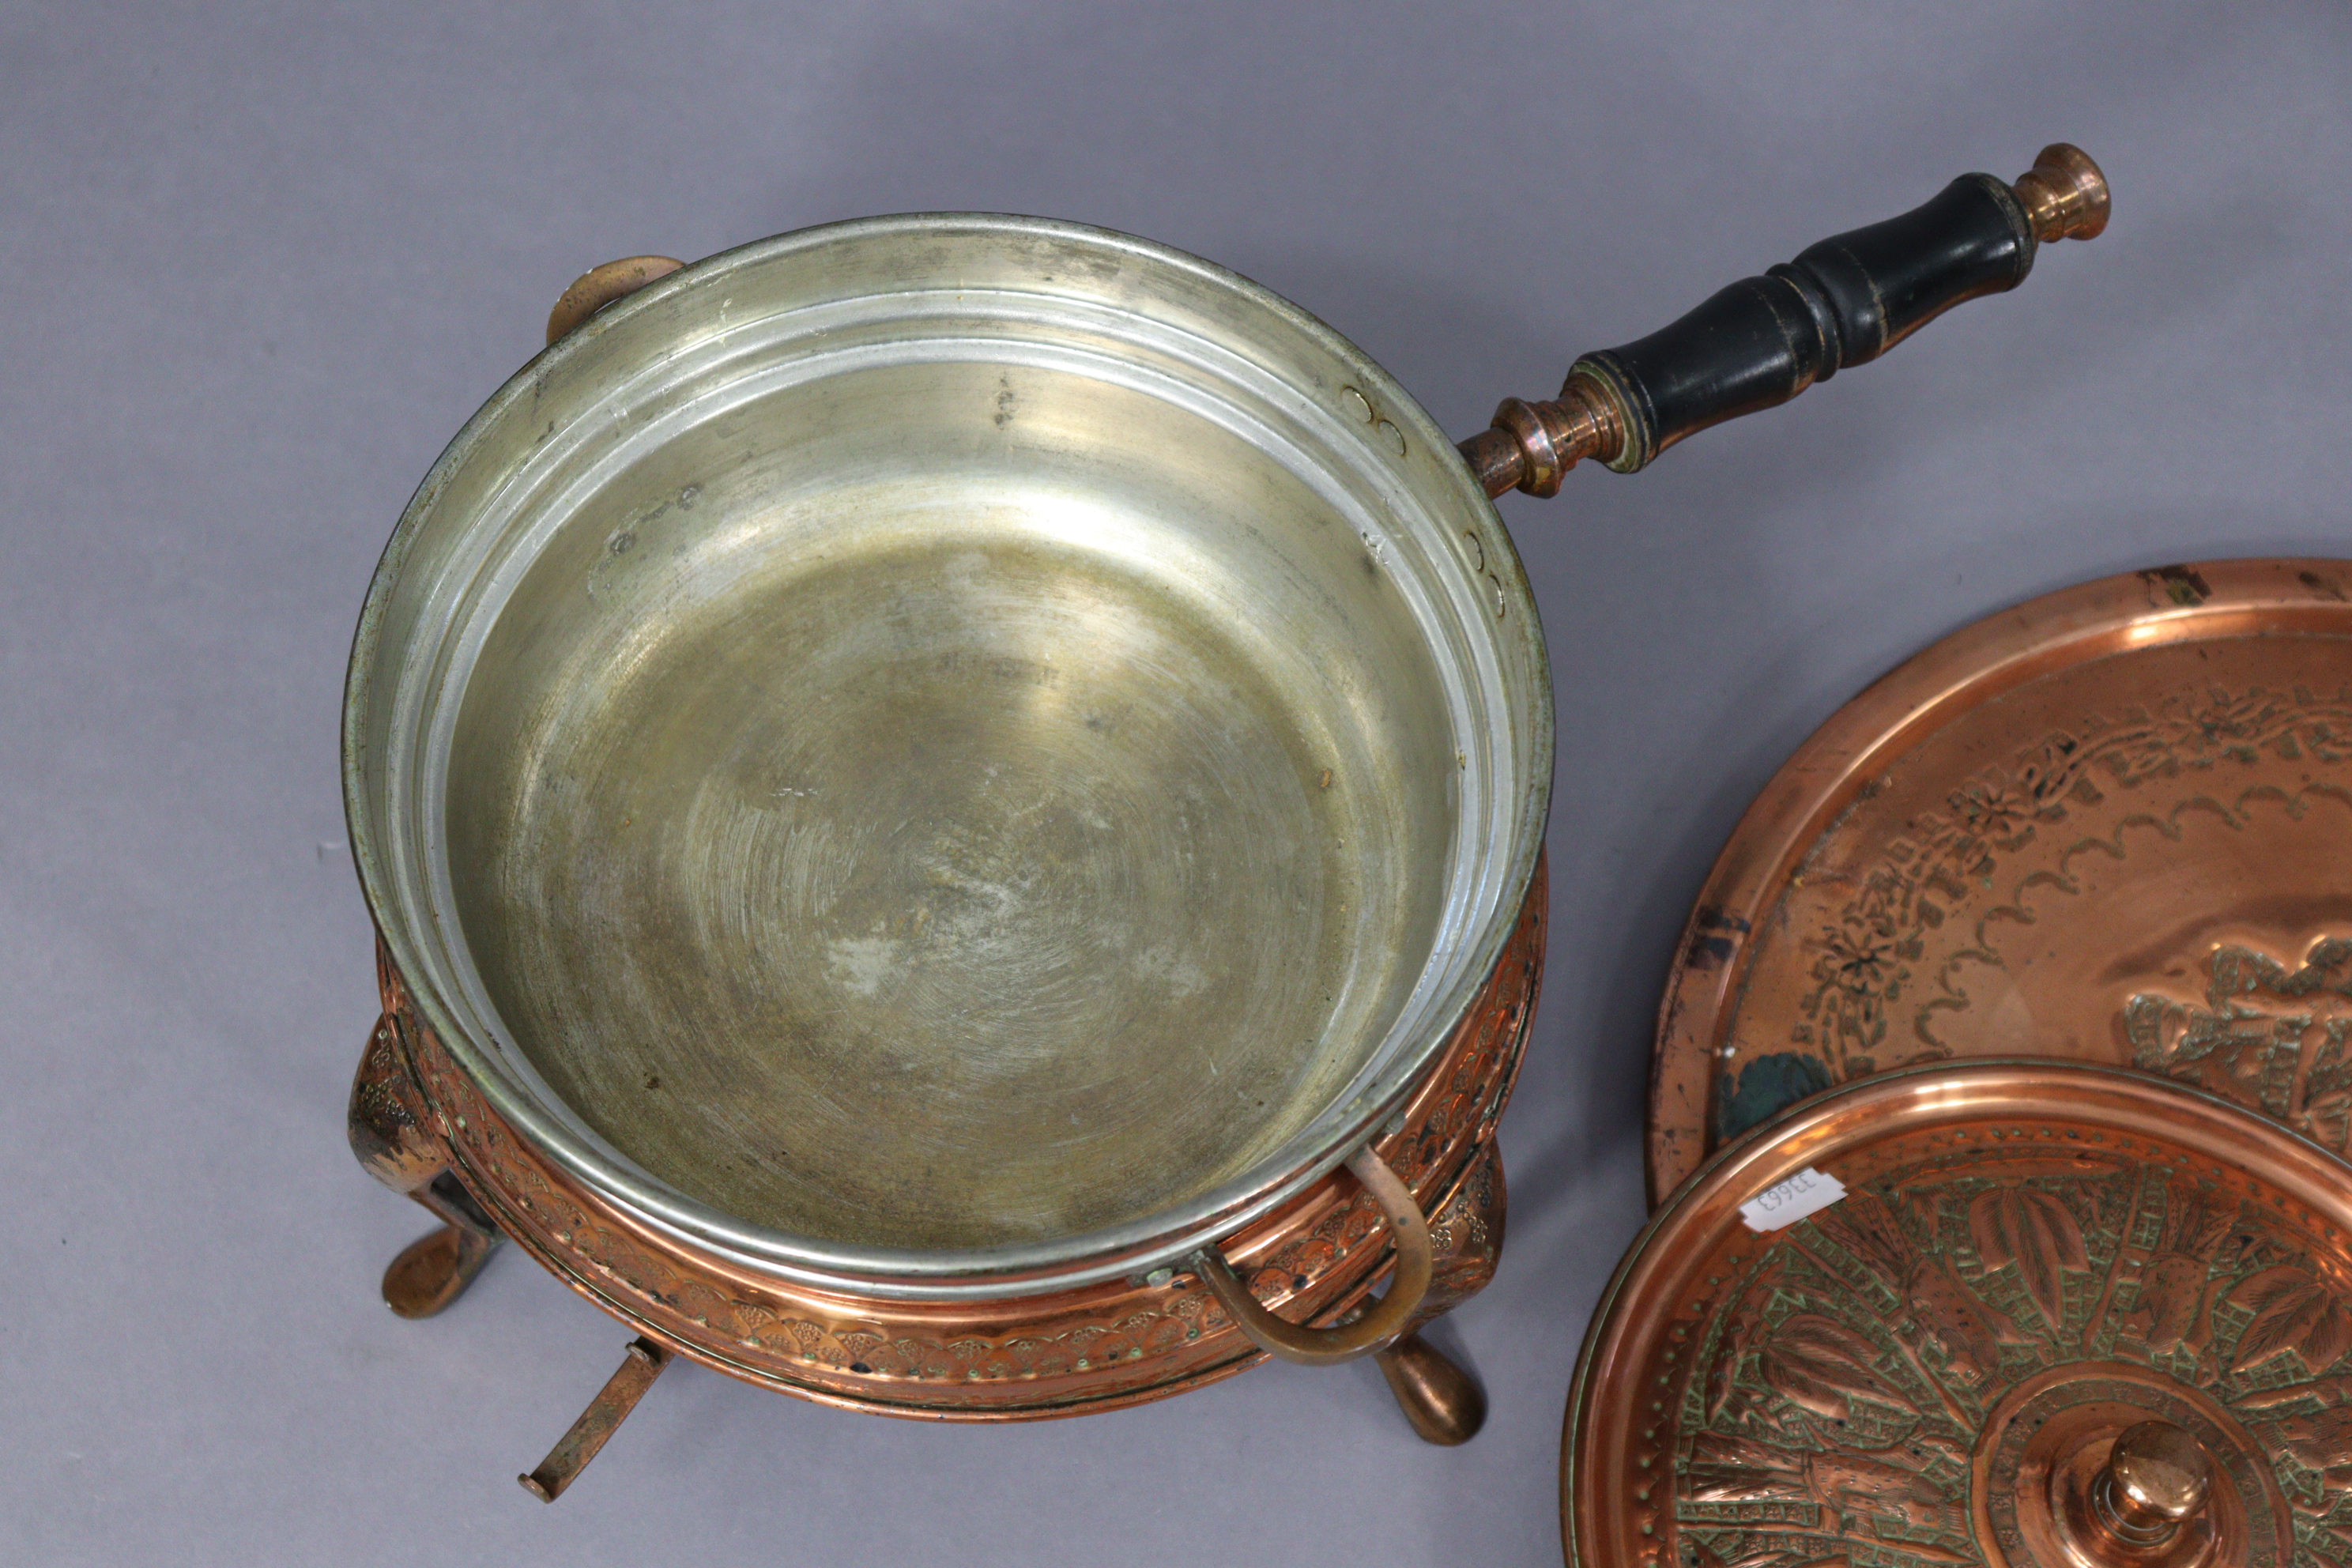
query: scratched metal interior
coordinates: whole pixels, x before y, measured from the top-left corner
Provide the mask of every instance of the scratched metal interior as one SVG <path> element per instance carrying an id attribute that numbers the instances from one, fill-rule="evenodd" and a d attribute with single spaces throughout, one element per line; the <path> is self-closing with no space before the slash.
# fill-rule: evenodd
<path id="1" fill-rule="evenodd" d="M 507 605 L 478 660 L 452 752 L 450 842 L 459 911 L 499 1013 L 563 1101 L 645 1169 L 742 1217 L 803 1235 L 958 1247 L 1100 1227 L 1230 1175 L 1297 1129 L 1357 1068 L 1422 964 L 1442 888 L 1454 747 L 1429 661 L 1361 543 L 1252 448 L 1163 404 L 1079 377 L 984 363 L 875 371 L 803 389 L 698 428 L 582 507 Z M 907 462 L 910 426 L 955 460 Z M 1120 434 L 1114 463 L 1095 435 Z"/>
<path id="2" fill-rule="evenodd" d="M 1206 1226 L 1243 1194 L 1304 1180 L 1436 1049 L 1508 927 L 1540 833 L 1550 748 L 1541 644 L 1507 538 L 1432 426 L 1378 371 L 1196 263 L 1181 272 L 1060 229 L 920 247 L 850 226 L 814 265 L 708 267 L 600 320 L 495 399 L 419 495 L 362 626 L 362 681 L 354 687 L 360 843 L 394 944 L 455 1038 L 604 1157 L 725 1219 L 730 1247 L 777 1237 L 796 1262 L 834 1245 L 963 1258 L 1161 1225 L 1192 1203 Z"/>

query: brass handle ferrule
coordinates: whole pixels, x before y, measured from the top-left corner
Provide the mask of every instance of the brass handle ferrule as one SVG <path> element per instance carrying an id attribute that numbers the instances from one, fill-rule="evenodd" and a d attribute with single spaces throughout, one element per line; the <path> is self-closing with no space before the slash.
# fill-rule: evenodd
<path id="1" fill-rule="evenodd" d="M 1491 498 L 1513 489 L 1544 499 L 1558 493 L 1566 472 L 1585 458 L 1612 461 L 1622 449 L 1627 420 L 1614 391 L 1588 373 L 1571 373 L 1557 399 L 1537 403 L 1508 397 L 1499 405 L 1489 429 L 1460 444 L 1460 449 Z"/>

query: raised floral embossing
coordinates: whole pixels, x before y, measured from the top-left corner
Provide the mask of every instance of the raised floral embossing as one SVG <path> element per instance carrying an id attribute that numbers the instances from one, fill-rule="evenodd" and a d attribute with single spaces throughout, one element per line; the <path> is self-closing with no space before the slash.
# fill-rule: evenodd
<path id="1" fill-rule="evenodd" d="M 1759 1356 L 1758 1370 L 1767 1386 L 1799 1406 L 1837 1423 L 1848 1422 L 1856 1398 L 1873 1401 L 1912 1414 L 1909 1403 L 1890 1388 L 1873 1368 L 1880 1350 L 1871 1342 L 1831 1317 L 1804 1311 L 1781 1320 Z"/>
<path id="2" fill-rule="evenodd" d="M 1685 1568 L 1790 1568 L 1833 1561 L 1895 1568 L 1987 1563 L 1970 1521 L 1971 1488 L 1986 1479 L 1979 1438 L 1995 1406 L 2082 1366 L 2082 1399 L 2115 1398 L 2116 1364 L 2147 1368 L 2148 1390 L 2194 1390 L 2250 1431 L 2297 1514 L 2297 1561 L 2351 1561 L 2326 1543 L 2352 1531 L 2352 1279 L 2282 1227 L 2266 1205 L 2205 1183 L 2076 1148 L 2066 1154 L 2072 1174 L 1982 1173 L 1934 1160 L 1886 1174 L 1759 1249 L 1715 1299 L 1684 1394 L 1672 1462 L 1676 1547 Z M 2085 1300 L 2106 1304 L 2114 1317 L 2080 1309 Z M 2003 1534 L 2008 1561 L 2018 1563 L 2019 1542 Z"/>
<path id="3" fill-rule="evenodd" d="M 1969 1230 L 1980 1262 L 1989 1270 L 2012 1267 L 2049 1331 L 2056 1332 L 2064 1326 L 2065 1273 L 2088 1269 L 2079 1221 L 2060 1199 L 2047 1191 L 2006 1185 L 1981 1193 L 1969 1204 Z"/>
<path id="4" fill-rule="evenodd" d="M 1717 1079 L 1715 1136 L 1727 1139 L 1815 1089 L 1912 1061 L 1938 1059 L 1952 1052 L 1935 1032 L 1939 1016 L 1969 1005 L 1946 966 L 1923 969 L 1931 933 L 1967 912 L 2021 852 L 2108 801 L 2112 793 L 2159 779 L 2202 781 L 2224 764 L 2275 760 L 2335 765 L 2352 762 L 2352 703 L 2304 691 L 2214 689 L 2182 690 L 2151 708 L 2092 717 L 1968 778 L 1947 794 L 1942 810 L 1921 813 L 1862 876 L 1854 894 L 1813 934 L 1814 952 L 1785 1058 L 1769 1085 Z M 2338 1030 L 2306 1115 L 2316 1135 L 2342 1149 L 2352 1135 L 2352 1051 Z M 1964 951 L 1978 962 L 1992 956 L 1980 941 Z M 1899 1009 L 1909 1013 L 1908 1027 L 1897 1026 Z"/>
<path id="5" fill-rule="evenodd" d="M 2260 1269 L 2238 1283 L 2230 1292 L 2226 1301 L 2251 1315 L 2237 1341 L 2229 1369 L 2240 1375 L 2277 1355 L 2293 1353 L 2306 1376 L 2335 1365 L 2352 1346 L 2352 1313 L 2332 1286 L 2304 1268 L 2284 1264 Z"/>

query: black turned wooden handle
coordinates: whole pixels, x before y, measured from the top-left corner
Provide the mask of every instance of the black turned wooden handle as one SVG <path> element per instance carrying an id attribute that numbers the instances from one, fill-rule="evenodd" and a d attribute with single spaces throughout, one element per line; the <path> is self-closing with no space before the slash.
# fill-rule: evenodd
<path id="1" fill-rule="evenodd" d="M 2061 143 L 2044 150 L 2033 169 L 2012 185 L 1982 174 L 1964 174 L 1927 203 L 1899 216 L 1816 243 L 1790 262 L 1729 286 L 1658 333 L 1576 360 L 1559 399 L 1537 405 L 1507 399 L 1490 429 L 1462 446 L 1490 495 L 1516 487 L 1542 496 L 1557 492 L 1561 475 L 1582 457 L 1599 458 L 1618 472 L 1635 472 L 1676 441 L 1725 420 L 1782 403 L 1843 368 L 1876 358 L 1930 320 L 1965 300 L 2013 288 L 2027 276 L 2042 240 L 2093 237 L 2105 226 L 2109 202 L 2104 176 L 2081 151 Z"/>
<path id="2" fill-rule="evenodd" d="M 1967 300 L 2011 289 L 2025 278 L 2034 259 L 2036 238 L 2008 184 L 1977 173 L 1957 178 L 1932 200 L 1899 216 L 1819 242 L 1766 273 L 1731 284 L 1665 329 L 1622 346 L 1583 355 L 1570 372 L 1601 380 L 1630 416 L 1612 470 L 1634 472 L 1677 441 L 1717 423 L 1784 402 L 1843 368 L 1874 360 L 1927 321 Z"/>

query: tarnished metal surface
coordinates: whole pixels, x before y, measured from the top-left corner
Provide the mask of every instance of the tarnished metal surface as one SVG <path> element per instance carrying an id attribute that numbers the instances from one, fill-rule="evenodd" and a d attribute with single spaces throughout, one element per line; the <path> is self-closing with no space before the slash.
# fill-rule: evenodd
<path id="1" fill-rule="evenodd" d="M 622 1364 L 537 1468 L 517 1478 L 523 1489 L 545 1503 L 556 1500 L 601 1450 L 672 1359 L 671 1353 L 659 1343 L 641 1336 L 628 1346 Z"/>
<path id="2" fill-rule="evenodd" d="M 1356 693 L 1315 678 L 1349 626 L 1337 618 L 1286 644 L 1250 615 L 1244 584 L 1209 584 L 1164 568 L 1186 521 L 1234 501 L 1139 484 L 1167 513 L 1110 521 L 1128 540 L 1045 538 L 1069 503 L 983 474 L 792 507 L 720 484 L 604 531 L 597 560 L 551 562 L 525 579 L 482 652 L 451 748 L 448 826 L 456 909 L 498 1016 L 561 1100 L 639 1166 L 738 1217 L 794 1236 L 906 1247 L 976 1248 L 1071 1237 L 1143 1218 L 1244 1173 L 1342 1092 L 1418 978 L 1441 920 L 1454 757 L 1438 685 L 1396 637 Z M 985 426 L 1000 372 L 950 388 L 934 366 L 923 384 Z M 1381 609 L 1382 580 L 1357 570 L 1339 581 L 1351 621 Z M 1054 393 L 1024 380 L 1024 418 L 1083 421 L 1087 412 L 1039 408 Z M 1272 489 L 1237 447 L 1213 472 Z M 677 459 L 694 472 L 733 466 L 717 452 Z"/>
<path id="3" fill-rule="evenodd" d="M 871 1292 L 996 1297 L 1145 1271 L 1248 1225 L 1360 1148 L 1442 1049 L 1500 952 L 1533 868 L 1550 773 L 1550 707 L 1540 637 L 1508 540 L 1448 443 L 1377 366 L 1295 309 L 1210 266 L 1142 242 L 1033 219 L 880 219 L 775 239 L 686 269 L 593 318 L 492 401 L 429 477 L 378 574 L 354 660 L 345 748 L 355 851 L 385 939 L 435 1033 L 504 1119 L 561 1166 L 654 1225 L 785 1277 Z"/>
<path id="4" fill-rule="evenodd" d="M 648 255 L 626 258 L 599 265 L 574 280 L 552 306 L 545 329 L 545 342 L 551 345 L 570 333 L 601 310 L 656 279 L 682 268 L 684 262 L 673 258 Z"/>
<path id="5" fill-rule="evenodd" d="M 1350 1158 L 1346 1167 L 1380 1205 L 1396 1260 L 1389 1291 L 1375 1304 L 1368 1304 L 1349 1322 L 1328 1328 L 1309 1328 L 1289 1322 L 1263 1308 L 1215 1248 L 1204 1248 L 1192 1259 L 1192 1268 L 1250 1342 L 1273 1355 L 1303 1364 L 1334 1364 L 1392 1347 L 1409 1330 L 1432 1286 L 1434 1252 L 1430 1230 L 1407 1185 L 1370 1147 Z"/>
<path id="6" fill-rule="evenodd" d="M 449 1168 L 447 1143 L 430 1125 L 431 1113 L 399 1042 L 397 1018 L 387 1013 L 374 1026 L 354 1080 L 346 1122 L 350 1142 L 363 1168 L 384 1184 L 411 1197 L 443 1222 L 442 1226 L 402 1249 L 386 1269 L 380 1287 L 386 1304 L 400 1317 L 415 1319 L 436 1315 L 465 1291 L 496 1251 L 501 1236 Z"/>
<path id="7" fill-rule="evenodd" d="M 1488 1407 L 1484 1389 L 1465 1370 L 1441 1353 L 1417 1332 L 1377 1354 L 1377 1361 L 1393 1395 L 1418 1436 L 1437 1446 L 1454 1447 L 1470 1440 L 1483 1426 Z"/>

